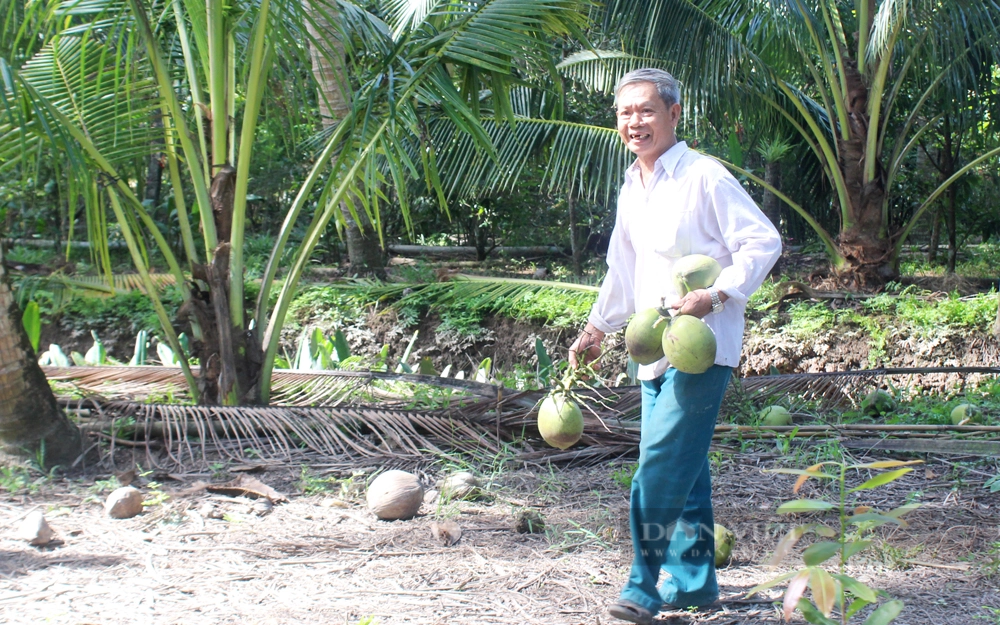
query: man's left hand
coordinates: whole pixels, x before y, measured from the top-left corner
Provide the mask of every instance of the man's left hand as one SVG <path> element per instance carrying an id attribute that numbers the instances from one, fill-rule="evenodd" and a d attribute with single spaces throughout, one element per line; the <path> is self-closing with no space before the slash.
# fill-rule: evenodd
<path id="1" fill-rule="evenodd" d="M 712 302 L 711 295 L 707 289 L 699 289 L 689 293 L 679 300 L 670 306 L 670 308 L 677 310 L 678 314 L 689 315 L 699 318 L 703 318 L 712 312 Z"/>

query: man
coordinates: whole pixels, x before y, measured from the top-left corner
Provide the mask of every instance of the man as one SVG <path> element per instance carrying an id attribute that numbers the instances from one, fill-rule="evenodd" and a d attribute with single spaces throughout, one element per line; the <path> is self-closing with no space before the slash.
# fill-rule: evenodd
<path id="1" fill-rule="evenodd" d="M 703 318 L 715 333 L 718 346 L 715 364 L 702 375 L 680 373 L 665 359 L 639 368 L 642 392 L 640 457 L 631 492 L 630 522 L 634 553 L 630 577 L 618 601 L 607 609 L 610 615 L 633 623 L 649 624 L 664 604 L 680 608 L 710 605 L 719 598 L 714 565 L 713 519 L 708 451 L 722 398 L 741 353 L 745 307 L 749 296 L 760 286 L 780 254 L 780 236 L 738 182 L 717 161 L 692 151 L 675 137 L 681 110 L 678 83 L 667 71 L 642 68 L 624 75 L 614 90 L 619 134 L 636 159 L 628 171 L 619 197 L 617 215 L 607 258 L 608 272 L 584 330 L 569 350 L 571 367 L 598 357 L 604 334 L 622 329 L 634 312 L 660 305 L 662 301 L 679 313 Z M 692 253 L 714 257 L 724 268 L 712 288 L 696 290 L 680 298 L 670 280 L 675 260 Z M 661 569 L 670 574 L 658 590 Z"/>

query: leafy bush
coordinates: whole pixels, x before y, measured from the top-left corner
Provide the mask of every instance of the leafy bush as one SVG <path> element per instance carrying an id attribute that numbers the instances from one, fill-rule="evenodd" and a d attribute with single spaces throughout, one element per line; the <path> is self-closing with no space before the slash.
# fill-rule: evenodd
<path id="1" fill-rule="evenodd" d="M 310 323 L 321 322 L 329 322 L 363 324 L 367 318 L 367 310 L 368 300 L 362 292 L 345 290 L 341 288 L 325 286 L 312 286 L 302 290 L 289 306 L 287 323 L 289 328 L 302 327 Z"/>
<path id="2" fill-rule="evenodd" d="M 89 333 L 93 329 L 112 328 L 117 331 L 124 331 L 133 335 L 142 330 L 155 334 L 160 334 L 160 325 L 151 301 L 145 294 L 138 290 L 109 297 L 77 297 L 68 302 L 62 310 L 58 322 L 62 329 Z M 182 301 L 182 295 L 176 287 L 169 287 L 161 296 L 169 315 L 174 316 Z"/>

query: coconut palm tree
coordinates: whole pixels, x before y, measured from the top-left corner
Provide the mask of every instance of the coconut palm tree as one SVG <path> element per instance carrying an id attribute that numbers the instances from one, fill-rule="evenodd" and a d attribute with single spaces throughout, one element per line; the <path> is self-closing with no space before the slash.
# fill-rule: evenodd
<path id="1" fill-rule="evenodd" d="M 322 125 L 326 131 L 335 127 L 350 111 L 352 93 L 345 46 L 338 34 L 335 25 L 340 23 L 340 12 L 335 3 L 327 5 L 318 0 L 302 3 L 303 11 L 308 17 L 307 28 L 310 35 L 310 56 L 312 71 L 318 90 L 318 107 Z M 356 275 L 372 275 L 384 277 L 385 254 L 380 245 L 378 234 L 364 213 L 359 213 L 357 222 L 344 201 L 341 206 L 344 227 L 343 232 L 348 254 L 349 273 Z"/>
<path id="2" fill-rule="evenodd" d="M 308 173 L 286 213 L 252 311 L 244 307 L 243 247 L 250 166 L 259 112 L 276 59 L 308 55 L 310 19 L 297 2 L 266 0 L 240 3 L 172 1 L 152 14 L 143 0 L 100 0 L 82 5 L 71 0 L 52 8 L 53 19 L 36 33 L 45 45 L 26 57 L 2 61 L 5 108 L 0 113 L 0 161 L 11 165 L 38 144 L 63 147 L 88 207 L 88 220 L 97 239 L 110 209 L 160 319 L 165 337 L 177 354 L 193 394 L 206 402 L 232 404 L 268 400 L 272 369 L 287 311 L 309 258 L 332 219 L 344 226 L 343 204 L 356 224 L 367 220 L 380 235 L 386 183 L 392 185 L 405 220 L 409 219 L 407 182 L 418 178 L 445 204 L 437 166 L 438 148 L 424 120 L 439 116 L 473 138 L 478 150 L 496 158 L 496 152 L 478 116 L 479 93 L 489 89 L 496 110 L 510 111 L 509 94 L 524 60 L 544 50 L 550 37 L 578 34 L 586 19 L 587 0 L 556 0 L 542 4 L 527 0 L 478 0 L 471 2 L 386 2 L 389 23 L 349 2 L 337 2 L 339 18 L 330 24 L 346 51 L 352 92 L 350 107 L 324 137 Z M 164 145 L 183 243 L 184 262 L 179 260 L 120 169 L 123 160 L 150 150 L 150 111 L 162 111 Z M 202 366 L 198 382 L 150 279 L 145 237 L 151 240 L 181 288 Z M 280 288 L 276 276 L 295 228 L 305 229 Z M 188 209 L 184 188 L 190 188 L 194 207 Z M 144 54 L 136 54 L 133 41 L 141 42 Z"/>
<path id="3" fill-rule="evenodd" d="M 957 178 L 1000 153 L 997 149 L 980 154 L 940 184 L 908 218 L 893 213 L 892 186 L 921 135 L 934 125 L 938 112 L 931 107 L 937 97 L 958 101 L 976 97 L 983 88 L 981 68 L 995 65 L 1000 57 L 1000 5 L 993 1 L 881 0 L 655 0 L 637 5 L 616 0 L 607 4 L 607 24 L 627 38 L 629 51 L 660 60 L 684 82 L 696 105 L 736 115 L 783 119 L 812 150 L 833 190 L 840 223 L 837 233 L 826 232 L 802 207 L 790 203 L 817 231 L 836 270 L 849 271 L 862 280 L 883 278 L 895 273 L 900 248 L 916 222 L 933 203 Z M 580 75 L 593 74 L 600 60 L 590 60 L 573 71 Z M 612 58 L 601 67 L 623 62 Z"/>
<path id="4" fill-rule="evenodd" d="M 808 223 L 824 246 L 834 269 L 847 281 L 878 283 L 897 272 L 900 249 L 919 219 L 956 180 L 1000 154 L 995 146 L 971 157 L 945 179 L 915 208 L 900 205 L 893 198 L 894 185 L 923 136 L 934 128 L 946 110 L 934 107 L 941 102 L 956 104 L 980 97 L 989 86 L 989 71 L 1000 58 L 1000 6 L 995 1 L 961 0 L 945 3 L 934 0 L 655 0 L 639 3 L 612 0 L 602 18 L 607 32 L 621 40 L 622 50 L 606 51 L 588 49 L 557 61 L 561 75 L 608 94 L 618 77 L 632 69 L 647 66 L 667 68 L 682 81 L 687 113 L 769 130 L 773 135 L 793 134 L 817 160 L 834 195 L 830 199 L 840 225 L 835 231 L 823 227 L 821 219 L 758 176 L 734 163 L 723 163 L 772 192 Z M 503 159 L 504 168 L 466 166 L 461 190 L 515 180 L 527 155 L 537 155 L 544 144 L 550 183 L 578 187 L 579 192 L 608 197 L 620 183 L 618 172 L 623 152 L 612 147 L 615 133 L 609 116 L 607 126 L 568 123 L 552 117 L 528 113 L 518 120 L 524 135 L 507 132 L 497 150 L 518 157 Z"/>
<path id="5" fill-rule="evenodd" d="M 68 466 L 81 454 L 81 437 L 78 429 L 70 423 L 59 407 L 37 360 L 21 321 L 21 315 L 9 283 L 3 259 L 3 250 L 0 244 L 0 458 L 4 455 L 38 460 L 43 467 Z"/>

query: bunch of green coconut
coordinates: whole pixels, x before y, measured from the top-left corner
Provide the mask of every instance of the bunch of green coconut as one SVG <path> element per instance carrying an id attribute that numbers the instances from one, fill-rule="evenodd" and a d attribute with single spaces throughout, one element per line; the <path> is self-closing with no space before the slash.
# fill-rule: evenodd
<path id="1" fill-rule="evenodd" d="M 664 307 L 654 307 L 638 312 L 630 321 L 625 334 L 626 347 L 631 358 L 640 365 L 653 364 L 665 356 L 675 368 L 684 373 L 699 374 L 708 370 L 715 361 L 717 345 L 715 335 L 704 321 L 694 316 L 677 314 Z M 673 266 L 673 281 L 680 298 L 692 291 L 711 287 L 723 269 L 716 260 L 705 255 L 695 254 L 680 258 Z"/>
<path id="2" fill-rule="evenodd" d="M 685 373 L 703 374 L 715 361 L 717 347 L 715 335 L 705 322 L 695 316 L 674 314 L 670 309 L 654 307 L 637 313 L 630 322 L 625 333 L 626 348 L 632 359 L 640 365 L 651 364 L 666 356 L 674 367 Z M 541 403 L 538 414 L 538 429 L 544 440 L 554 447 L 564 450 L 578 442 L 583 432 L 583 415 L 571 389 L 579 377 L 577 372 L 571 371 L 556 386 Z M 681 298 L 691 291 L 712 286 L 722 270 L 718 262 L 711 257 L 696 254 L 683 257 L 674 264 L 673 281 Z"/>

